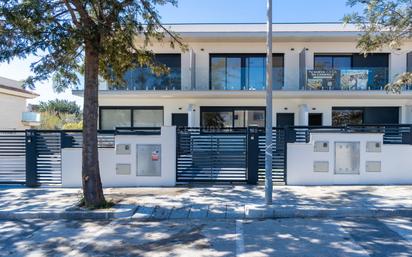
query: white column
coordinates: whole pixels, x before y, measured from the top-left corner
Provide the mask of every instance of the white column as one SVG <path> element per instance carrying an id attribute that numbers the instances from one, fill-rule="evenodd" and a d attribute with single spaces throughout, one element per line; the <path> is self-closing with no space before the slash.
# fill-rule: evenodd
<path id="1" fill-rule="evenodd" d="M 298 123 L 298 125 L 303 126 L 308 126 L 309 124 L 309 109 L 307 105 L 308 104 L 303 104 L 299 105 Z"/>
<path id="2" fill-rule="evenodd" d="M 406 105 L 401 107 L 401 117 L 400 123 L 405 124 L 412 124 L 412 105 Z"/>
<path id="3" fill-rule="evenodd" d="M 197 127 L 196 122 L 196 115 L 195 110 L 196 112 L 195 105 L 193 104 L 189 104 L 187 109 L 188 115 L 188 126 L 191 127 Z"/>

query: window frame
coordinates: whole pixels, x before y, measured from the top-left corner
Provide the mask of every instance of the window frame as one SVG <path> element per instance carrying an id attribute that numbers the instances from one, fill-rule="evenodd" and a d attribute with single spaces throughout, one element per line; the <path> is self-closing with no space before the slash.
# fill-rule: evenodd
<path id="1" fill-rule="evenodd" d="M 334 58 L 345 57 L 349 57 L 350 59 L 350 68 L 353 68 L 353 53 L 347 54 L 342 54 L 340 53 L 336 54 L 324 53 L 326 54 L 319 53 L 315 53 L 313 59 L 313 64 L 314 70 L 318 70 L 316 68 L 316 58 L 319 57 L 331 57 L 332 59 L 332 66 L 331 70 L 336 69 L 334 66 Z"/>
<path id="2" fill-rule="evenodd" d="M 250 90 L 246 88 L 246 77 L 245 68 L 247 68 L 246 64 L 246 60 L 247 58 L 260 57 L 266 57 L 266 54 L 262 53 L 209 53 L 209 90 L 219 90 L 217 89 L 213 89 L 212 86 L 212 59 L 213 57 L 230 58 L 240 58 L 241 64 L 241 89 L 239 90 L 243 90 L 247 91 Z M 285 54 L 283 53 L 273 53 L 272 56 L 272 60 L 274 56 L 275 57 L 282 57 L 282 70 L 283 68 L 282 77 L 282 83 L 281 88 L 283 88 L 285 84 Z M 227 69 L 226 67 L 225 76 L 227 76 Z M 266 69 L 266 66 L 262 67 Z M 225 90 L 230 90 L 228 89 L 222 89 Z M 227 68 L 227 64 L 226 62 L 226 66 Z M 273 69 L 273 64 L 272 67 Z"/>
<path id="3" fill-rule="evenodd" d="M 178 59 L 179 67 L 169 67 L 166 65 L 169 69 L 178 68 L 179 70 L 179 88 L 174 89 L 177 90 L 182 90 L 182 54 L 180 53 L 155 53 L 154 56 L 154 61 L 157 62 L 156 58 L 160 56 L 165 57 L 178 57 Z M 146 91 L 146 89 L 134 89 L 125 83 L 125 87 L 122 89 L 115 88 L 119 86 L 117 85 L 108 85 L 109 90 L 129 90 L 142 91 Z M 151 72 L 150 71 L 150 76 L 157 76 Z M 148 68 L 146 67 L 137 67 L 133 69 L 144 68 Z M 130 71 L 130 69 L 123 74 L 124 77 L 126 74 L 126 72 Z M 162 89 L 155 89 L 158 90 L 164 90 Z M 164 63 L 158 62 L 162 64 Z M 114 88 L 110 88 L 110 87 L 114 87 Z M 151 90 L 153 89 L 148 89 Z"/>
<path id="4" fill-rule="evenodd" d="M 204 127 L 203 120 L 203 113 L 206 112 L 231 112 L 232 114 L 232 127 L 230 128 L 239 128 L 241 127 L 236 127 L 234 126 L 235 122 L 234 115 L 235 115 L 235 111 L 245 111 L 252 110 L 250 111 L 256 110 L 265 112 L 264 113 L 264 122 L 266 126 L 266 109 L 263 105 L 262 107 L 258 106 L 207 106 L 201 106 L 200 109 L 200 127 Z M 242 128 L 246 128 L 248 127 L 244 127 Z"/>
<path id="5" fill-rule="evenodd" d="M 134 110 L 162 110 L 163 112 L 162 119 L 162 123 L 164 126 L 164 107 L 162 106 L 100 106 L 99 109 L 99 123 L 98 121 L 99 129 L 103 128 L 102 127 L 102 111 L 107 110 L 129 110 L 130 112 L 130 123 L 132 128 L 137 128 L 139 127 L 134 127 Z"/>

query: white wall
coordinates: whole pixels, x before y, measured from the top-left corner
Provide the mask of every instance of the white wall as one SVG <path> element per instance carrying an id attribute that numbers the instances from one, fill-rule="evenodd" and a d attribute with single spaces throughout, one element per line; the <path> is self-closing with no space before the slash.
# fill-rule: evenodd
<path id="1" fill-rule="evenodd" d="M 174 186 L 176 181 L 176 132 L 175 127 L 162 127 L 160 136 L 154 135 L 145 136 L 129 135 L 116 135 L 115 144 L 130 144 L 132 151 L 130 155 L 116 155 L 115 148 L 99 148 L 99 161 L 100 171 L 103 187 L 123 187 L 156 186 Z M 136 176 L 136 144 L 161 144 L 161 154 L 160 158 L 161 164 L 161 176 L 155 177 Z M 81 154 L 82 148 L 66 148 L 62 150 L 62 187 L 81 187 L 81 165 L 82 159 Z M 131 171 L 130 175 L 116 175 L 116 163 L 131 164 Z"/>
<path id="2" fill-rule="evenodd" d="M 26 110 L 26 99 L 21 97 L 4 94 L 0 93 L 0 129 L 24 129 L 28 128 L 24 126 L 21 121 L 22 117 L 22 113 Z"/>
<path id="3" fill-rule="evenodd" d="M 289 143 L 287 147 L 287 181 L 288 185 L 322 185 L 345 184 L 412 184 L 412 160 L 410 157 L 412 153 L 412 145 L 394 145 L 382 144 L 382 151 L 378 153 L 374 153 L 366 152 L 366 141 L 377 141 L 382 143 L 382 134 L 350 133 L 312 133 L 311 138 L 309 143 Z M 334 150 L 334 142 L 360 142 L 360 174 L 335 174 L 334 167 Z M 329 172 L 317 172 L 313 171 L 313 165 L 314 161 L 329 161 Z M 381 161 L 381 172 L 366 172 L 366 161 Z M 329 152 L 314 152 L 314 143 L 317 141 L 329 141 Z"/>

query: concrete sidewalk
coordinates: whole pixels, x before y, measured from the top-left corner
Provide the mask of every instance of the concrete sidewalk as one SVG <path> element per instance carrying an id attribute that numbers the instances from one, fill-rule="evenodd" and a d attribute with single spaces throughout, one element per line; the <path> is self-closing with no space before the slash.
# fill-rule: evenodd
<path id="1" fill-rule="evenodd" d="M 274 186 L 274 195 L 273 206 L 264 206 L 264 188 L 259 186 L 207 186 L 202 187 L 146 188 L 113 188 L 105 189 L 106 197 L 118 203 L 114 208 L 108 210 L 84 211 L 74 207 L 80 196 L 80 189 L 50 188 L 42 188 L 30 189 L 22 187 L 0 187 L 0 218 L 12 218 L 19 219 L 32 218 L 55 219 L 112 219 L 116 218 L 149 219 L 161 220 L 168 219 L 232 219 L 281 218 L 312 217 L 373 217 L 412 216 L 412 186 L 314 186 L 308 187 L 286 186 Z"/>

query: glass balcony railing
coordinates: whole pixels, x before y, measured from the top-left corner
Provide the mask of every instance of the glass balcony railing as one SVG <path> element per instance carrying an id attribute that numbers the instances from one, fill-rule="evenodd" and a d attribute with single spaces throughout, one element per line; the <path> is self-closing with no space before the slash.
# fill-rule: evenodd
<path id="1" fill-rule="evenodd" d="M 150 68 L 141 68 L 126 72 L 124 78 L 125 84 L 118 85 L 114 84 L 108 84 L 107 87 L 108 90 L 181 90 L 182 88 L 181 81 L 182 73 L 181 69 L 177 68 L 170 69 L 170 71 L 165 74 L 155 75 Z"/>
<path id="2" fill-rule="evenodd" d="M 304 90 L 347 90 L 351 91 L 356 90 L 383 90 L 389 81 L 388 68 L 365 68 L 360 68 L 341 69 L 319 70 L 307 70 L 306 75 L 306 82 L 304 86 Z"/>
<path id="3" fill-rule="evenodd" d="M 243 90 L 252 91 L 265 90 L 266 86 L 266 68 L 259 66 L 258 67 L 238 68 L 232 68 L 228 67 L 220 69 L 210 69 L 210 84 L 209 88 L 212 90 Z M 281 90 L 284 86 L 285 79 L 284 76 L 284 68 L 272 68 L 272 86 L 274 90 Z"/>
<path id="4" fill-rule="evenodd" d="M 149 68 L 143 68 L 126 73 L 124 77 L 125 83 L 120 85 L 110 84 L 102 80 L 99 85 L 99 90 L 107 91 L 189 91 L 265 91 L 266 79 L 266 70 L 260 66 L 246 68 L 226 67 L 215 69 L 208 67 L 200 69 L 198 66 L 195 73 L 188 69 L 172 69 L 169 73 L 158 76 L 154 75 Z M 389 75 L 388 68 L 374 68 L 354 67 L 349 69 L 311 70 L 295 70 L 291 71 L 283 68 L 273 68 L 272 73 L 272 84 L 273 90 L 292 91 L 313 91 L 320 90 L 341 91 L 384 90 L 389 81 Z M 83 90 L 83 86 L 79 86 L 76 90 Z"/>
<path id="5" fill-rule="evenodd" d="M 41 115 L 40 113 L 32 112 L 23 112 L 22 115 L 22 122 L 27 125 L 33 126 L 37 126 L 40 125 L 41 119 Z"/>

